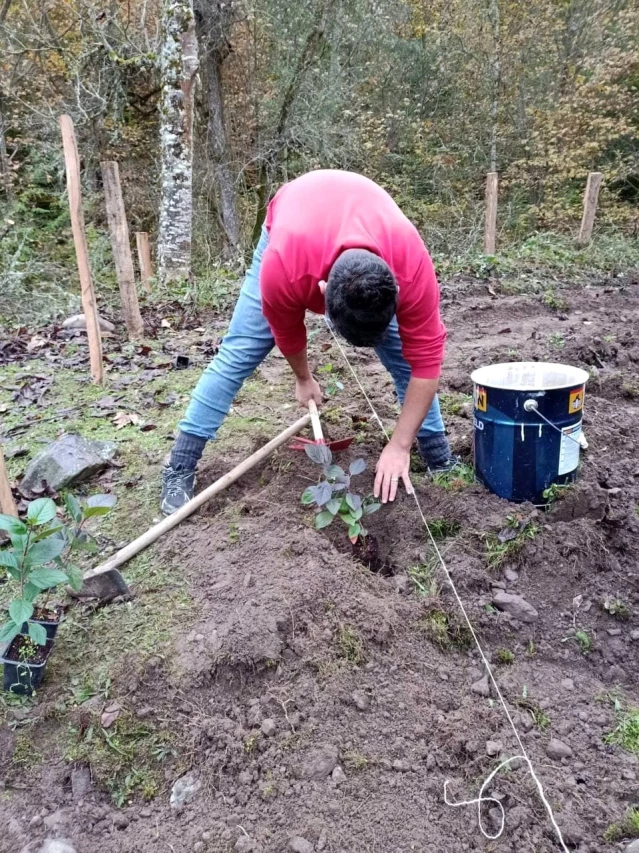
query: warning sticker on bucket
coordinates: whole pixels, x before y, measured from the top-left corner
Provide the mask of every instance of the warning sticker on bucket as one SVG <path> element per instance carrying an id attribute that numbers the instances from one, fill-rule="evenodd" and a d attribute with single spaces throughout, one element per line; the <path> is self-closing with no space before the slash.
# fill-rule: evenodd
<path id="1" fill-rule="evenodd" d="M 476 385 L 475 390 L 475 405 L 478 410 L 483 412 L 487 412 L 487 393 L 485 388 Z"/>
<path id="2" fill-rule="evenodd" d="M 580 444 L 579 442 L 582 425 L 580 421 L 579 423 L 562 429 L 562 435 L 560 445 L 560 449 L 558 475 L 562 475 L 570 473 L 577 468 L 579 461 Z"/>
<path id="3" fill-rule="evenodd" d="M 581 388 L 571 392 L 569 396 L 569 413 L 575 413 L 583 408 L 584 390 L 585 389 Z"/>

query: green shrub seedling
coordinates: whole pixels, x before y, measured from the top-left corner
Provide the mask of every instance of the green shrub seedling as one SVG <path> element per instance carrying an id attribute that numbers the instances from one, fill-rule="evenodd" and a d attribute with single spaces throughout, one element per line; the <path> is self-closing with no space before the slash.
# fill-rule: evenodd
<path id="1" fill-rule="evenodd" d="M 0 528 L 9 534 L 11 545 L 0 552 L 0 567 L 4 567 L 15 589 L 7 607 L 9 619 L 0 627 L 0 643 L 10 643 L 21 631 L 24 623 L 28 623 L 29 638 L 36 644 L 45 645 L 47 641 L 45 627 L 31 620 L 36 604 L 45 610 L 52 589 L 65 583 L 77 590 L 82 586 L 82 571 L 72 562 L 76 553 L 83 550 L 93 553 L 98 550 L 95 541 L 83 528 L 89 518 L 107 514 L 118 500 L 113 495 L 95 495 L 81 503 L 69 493 L 64 498 L 68 522 L 59 519 L 57 507 L 51 498 L 39 498 L 29 503 L 25 521 L 8 515 L 0 515 Z"/>
<path id="2" fill-rule="evenodd" d="M 366 462 L 362 459 L 357 459 L 351 462 L 347 473 L 339 466 L 332 463 L 332 453 L 326 445 L 308 445 L 304 449 L 311 460 L 322 467 L 322 476 L 317 484 L 306 488 L 300 498 L 303 505 L 314 505 L 318 507 L 315 519 L 315 528 L 319 530 L 329 526 L 338 516 L 348 528 L 348 537 L 353 544 L 368 534 L 362 522 L 362 518 L 379 510 L 381 504 L 370 494 L 364 497 L 351 490 L 351 478 L 365 470 Z"/>

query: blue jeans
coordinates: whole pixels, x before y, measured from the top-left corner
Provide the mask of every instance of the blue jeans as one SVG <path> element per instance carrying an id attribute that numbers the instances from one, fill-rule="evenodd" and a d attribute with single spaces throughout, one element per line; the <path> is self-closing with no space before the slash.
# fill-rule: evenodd
<path id="1" fill-rule="evenodd" d="M 183 419 L 178 426 L 181 432 L 207 439 L 214 439 L 234 399 L 244 382 L 264 360 L 275 344 L 270 327 L 262 313 L 259 277 L 262 256 L 268 243 L 268 233 L 264 230 L 255 250 L 251 265 L 245 277 L 228 330 L 215 357 L 205 370 L 195 388 Z M 375 350 L 381 362 L 393 378 L 399 400 L 403 401 L 412 370 L 403 357 L 397 322 L 395 317 L 389 326 L 383 341 Z M 419 432 L 419 438 L 445 432 L 438 400 L 436 396 Z"/>

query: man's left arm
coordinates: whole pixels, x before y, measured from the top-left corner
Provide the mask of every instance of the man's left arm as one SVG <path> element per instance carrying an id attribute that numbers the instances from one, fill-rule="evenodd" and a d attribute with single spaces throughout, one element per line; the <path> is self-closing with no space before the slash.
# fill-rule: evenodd
<path id="1" fill-rule="evenodd" d="M 401 413 L 390 440 L 380 457 L 377 465 L 374 494 L 381 497 L 383 503 L 394 500 L 401 479 L 408 493 L 412 492 L 409 474 L 411 447 L 430 408 L 437 392 L 446 336 L 446 331 L 441 321 L 439 311 L 439 288 L 432 262 L 425 250 L 424 256 L 413 282 L 400 293 L 400 303 L 397 314 L 403 354 L 411 368 L 411 378 L 408 385 Z"/>

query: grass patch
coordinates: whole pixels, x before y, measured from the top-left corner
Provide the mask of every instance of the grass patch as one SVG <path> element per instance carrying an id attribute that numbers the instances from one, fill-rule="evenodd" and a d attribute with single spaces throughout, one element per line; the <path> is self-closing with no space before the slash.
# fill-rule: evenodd
<path id="1" fill-rule="evenodd" d="M 425 632 L 428 637 L 440 650 L 445 651 L 453 649 L 464 650 L 470 647 L 472 643 L 472 636 L 466 625 L 439 608 L 434 608 L 427 615 L 418 622 L 419 629 Z"/>
<path id="2" fill-rule="evenodd" d="M 610 825 L 604 833 L 603 840 L 609 843 L 615 843 L 625 838 L 639 838 L 639 809 L 634 807 L 629 809 L 623 819 L 619 822 Z"/>
<path id="3" fill-rule="evenodd" d="M 342 760 L 345 767 L 351 771 L 360 772 L 367 768 L 371 764 L 371 760 L 364 755 L 355 751 L 347 751 L 343 753 Z"/>
<path id="4" fill-rule="evenodd" d="M 535 539 L 540 529 L 537 524 L 528 524 L 516 533 L 514 531 L 521 527 L 521 523 L 517 516 L 508 516 L 506 531 L 513 530 L 513 538 L 505 539 L 503 533 L 497 534 L 490 533 L 480 535 L 484 543 L 484 555 L 489 570 L 496 571 L 505 563 L 514 559 L 522 550 L 527 542 Z"/>
<path id="5" fill-rule="evenodd" d="M 363 639 L 357 630 L 352 625 L 342 625 L 339 629 L 337 637 L 338 653 L 340 657 L 354 664 L 358 665 L 365 662 L 366 658 Z"/>
<path id="6" fill-rule="evenodd" d="M 617 745 L 626 751 L 635 755 L 639 755 L 639 709 L 630 709 L 620 715 L 618 724 L 614 730 L 604 737 L 604 742 L 609 745 Z"/>
<path id="7" fill-rule="evenodd" d="M 515 656 L 513 652 L 507 649 L 499 649 L 496 654 L 496 657 L 499 664 L 506 665 L 510 665 L 515 661 Z"/>
<path id="8" fill-rule="evenodd" d="M 69 763 L 78 761 L 90 764 L 95 779 L 109 791 L 116 806 L 121 807 L 131 802 L 134 797 L 139 795 L 146 800 L 150 800 L 160 792 L 165 784 L 161 765 L 168 757 L 177 757 L 178 753 L 173 735 L 170 730 L 158 731 L 138 721 L 127 712 L 123 713 L 107 731 L 96 722 L 84 728 L 69 727 L 65 758 Z"/>
<path id="9" fill-rule="evenodd" d="M 517 705 L 529 712 L 535 726 L 539 731 L 544 732 L 550 728 L 551 724 L 550 718 L 546 712 L 540 708 L 538 704 L 529 698 L 522 698 L 517 701 Z"/>
<path id="10" fill-rule="evenodd" d="M 438 397 L 442 414 L 446 418 L 453 416 L 457 416 L 461 414 L 465 406 L 472 402 L 472 395 L 456 392 L 442 392 Z"/>
<path id="11" fill-rule="evenodd" d="M 13 764 L 24 769 L 36 766 L 42 763 L 44 759 L 43 755 L 34 745 L 32 738 L 25 734 L 20 734 L 16 739 L 12 759 Z"/>
<path id="12" fill-rule="evenodd" d="M 438 598 L 440 591 L 440 586 L 437 579 L 437 572 L 438 560 L 434 557 L 427 562 L 409 568 L 407 573 L 415 586 L 419 595 L 428 598 Z"/>
<path id="13" fill-rule="evenodd" d="M 620 597 L 607 596 L 603 602 L 603 609 L 611 616 L 621 621 L 626 621 L 630 619 L 632 615 L 632 610 Z"/>
<path id="14" fill-rule="evenodd" d="M 434 539 L 439 540 L 445 539 L 457 535 L 461 529 L 461 525 L 458 521 L 444 518 L 436 518 L 428 521 L 428 526 Z"/>
<path id="15" fill-rule="evenodd" d="M 458 492 L 475 483 L 475 474 L 473 466 L 468 463 L 461 463 L 450 471 L 438 473 L 433 476 L 433 483 L 437 486 L 450 491 Z"/>
<path id="16" fill-rule="evenodd" d="M 554 349 L 563 349 L 565 346 L 565 338 L 560 333 L 554 333 L 549 336 L 548 341 L 550 347 Z"/>
<path id="17" fill-rule="evenodd" d="M 568 303 L 564 297 L 557 293 L 557 291 L 553 288 L 549 288 L 544 291 L 541 302 L 548 308 L 553 311 L 560 312 L 566 312 L 569 308 Z"/>

